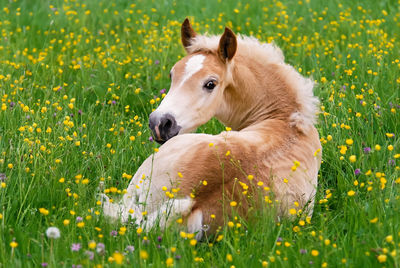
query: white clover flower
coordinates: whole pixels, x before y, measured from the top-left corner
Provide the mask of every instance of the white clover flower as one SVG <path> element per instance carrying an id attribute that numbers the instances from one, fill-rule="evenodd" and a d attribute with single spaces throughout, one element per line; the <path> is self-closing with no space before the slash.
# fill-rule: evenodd
<path id="1" fill-rule="evenodd" d="M 58 239 L 60 236 L 60 230 L 56 227 L 49 227 L 46 231 L 46 236 L 49 238 L 54 239 Z"/>

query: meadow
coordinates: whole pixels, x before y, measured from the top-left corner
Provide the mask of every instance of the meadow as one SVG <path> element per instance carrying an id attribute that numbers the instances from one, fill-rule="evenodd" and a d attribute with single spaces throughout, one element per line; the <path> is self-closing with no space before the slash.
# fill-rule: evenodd
<path id="1" fill-rule="evenodd" d="M 392 267 L 400 265 L 400 40 L 400 0 L 367 1 L 309 0 L 285 1 L 270 0 L 250 1 L 196 1 L 171 0 L 167 1 L 67 0 L 0 0 L 0 262 L 0 267 L 112 267 L 116 266 L 237 267 Z M 169 70 L 185 53 L 180 42 L 180 25 L 187 16 L 198 33 L 221 34 L 226 25 L 237 33 L 254 36 L 264 42 L 275 42 L 284 52 L 287 61 L 305 76 L 312 76 L 316 82 L 315 93 L 321 100 L 318 127 L 323 148 L 323 157 L 313 218 L 299 215 L 293 222 L 283 218 L 278 222 L 269 209 L 256 213 L 247 221 L 237 217 L 227 220 L 227 225 L 207 241 L 197 243 L 192 234 L 186 233 L 180 219 L 166 230 L 155 229 L 148 232 L 135 225 L 112 222 L 103 217 L 99 193 L 106 193 L 116 200 L 121 198 L 132 176 L 143 160 L 156 151 L 159 145 L 152 141 L 148 125 L 148 115 L 161 101 L 169 87 Z M 226 128 L 213 119 L 197 131 L 207 133 L 218 133 Z M 60 229 L 60 237 L 45 234 L 52 225 Z"/>

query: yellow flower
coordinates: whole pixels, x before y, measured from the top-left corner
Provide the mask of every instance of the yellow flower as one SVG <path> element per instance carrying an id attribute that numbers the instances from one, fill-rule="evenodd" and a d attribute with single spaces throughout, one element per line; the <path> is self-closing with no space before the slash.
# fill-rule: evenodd
<path id="1" fill-rule="evenodd" d="M 355 155 L 351 155 L 349 158 L 349 161 L 353 163 L 356 162 L 356 156 Z"/>
<path id="2" fill-rule="evenodd" d="M 118 264 L 122 264 L 124 259 L 124 255 L 118 252 L 114 252 L 112 258 L 113 256 L 114 261 Z"/>
<path id="3" fill-rule="evenodd" d="M 12 248 L 16 248 L 18 245 L 18 243 L 14 241 L 10 242 L 10 247 Z"/>
<path id="4" fill-rule="evenodd" d="M 97 242 L 91 241 L 90 241 L 88 245 L 89 248 L 91 249 L 95 249 L 97 244 L 95 243 Z"/>
<path id="5" fill-rule="evenodd" d="M 355 195 L 355 192 L 353 190 L 349 190 L 351 191 L 348 191 L 347 195 L 348 193 L 348 197 L 349 195 L 350 197 Z"/>
<path id="6" fill-rule="evenodd" d="M 381 146 L 377 144 L 376 146 L 375 144 L 375 149 L 376 151 L 380 151 L 381 150 Z"/>
<path id="7" fill-rule="evenodd" d="M 140 227 L 136 230 L 137 234 L 139 234 L 140 235 L 143 231 L 144 230 Z"/>
<path id="8" fill-rule="evenodd" d="M 385 238 L 386 242 L 391 243 L 393 240 L 393 236 L 391 235 L 389 235 Z"/>
<path id="9" fill-rule="evenodd" d="M 86 225 L 85 224 L 82 220 L 82 222 L 78 222 L 77 225 L 78 228 L 82 228 Z"/>
<path id="10" fill-rule="evenodd" d="M 231 207 L 233 207 L 237 206 L 237 202 L 235 201 L 231 201 L 230 204 Z"/>
<path id="11" fill-rule="evenodd" d="M 371 218 L 370 223 L 374 223 L 378 222 L 378 218 L 376 217 L 372 219 Z"/>
<path id="12" fill-rule="evenodd" d="M 140 252 L 140 258 L 146 260 L 147 260 L 149 256 L 147 252 L 148 251 L 142 250 Z"/>
<path id="13" fill-rule="evenodd" d="M 71 220 L 65 219 L 63 222 L 64 226 L 69 225 L 70 221 Z"/>
<path id="14" fill-rule="evenodd" d="M 346 144 L 348 145 L 352 145 L 353 144 L 353 140 L 351 139 L 346 139 Z"/>
<path id="15" fill-rule="evenodd" d="M 390 145 L 387 147 L 389 151 L 392 151 L 394 149 L 393 145 Z"/>
<path id="16" fill-rule="evenodd" d="M 292 215 L 296 215 L 297 213 L 296 209 L 293 208 L 289 210 L 289 213 Z"/>
<path id="17" fill-rule="evenodd" d="M 380 254 L 377 258 L 380 263 L 382 263 L 386 262 L 387 258 L 388 257 L 384 254 Z"/>
<path id="18" fill-rule="evenodd" d="M 319 251 L 317 250 L 312 250 L 311 253 L 311 255 L 315 257 L 319 255 Z"/>
<path id="19" fill-rule="evenodd" d="M 233 258 L 231 254 L 227 254 L 226 256 L 226 260 L 229 262 L 232 262 Z"/>
<path id="20" fill-rule="evenodd" d="M 197 244 L 197 240 L 195 239 L 191 239 L 190 241 L 190 245 L 193 246 L 195 246 Z"/>
<path id="21" fill-rule="evenodd" d="M 173 265 L 173 258 L 169 257 L 168 259 L 167 257 L 166 263 L 167 267 L 169 267 Z"/>
<path id="22" fill-rule="evenodd" d="M 43 208 L 39 208 L 39 212 L 44 215 L 45 215 L 45 216 L 49 214 L 49 211 L 47 209 Z"/>

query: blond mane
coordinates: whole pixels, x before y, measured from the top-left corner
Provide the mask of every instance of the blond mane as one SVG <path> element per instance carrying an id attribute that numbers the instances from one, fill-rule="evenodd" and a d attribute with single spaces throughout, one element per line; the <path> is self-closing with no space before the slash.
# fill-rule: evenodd
<path id="1" fill-rule="evenodd" d="M 316 116 L 318 109 L 319 99 L 313 95 L 314 82 L 309 78 L 304 77 L 291 66 L 284 62 L 284 56 L 282 50 L 273 43 L 262 43 L 253 37 L 239 35 L 237 37 L 238 47 L 236 55 L 240 55 L 252 61 L 256 61 L 265 65 L 270 64 L 277 64 L 284 68 L 286 72 L 284 78 L 288 84 L 294 91 L 297 97 L 295 101 L 299 104 L 300 110 L 294 113 L 290 117 L 291 125 L 296 127 L 301 131 L 305 133 L 312 126 L 316 123 Z M 198 52 L 217 53 L 220 36 L 195 35 L 186 51 L 190 54 Z"/>

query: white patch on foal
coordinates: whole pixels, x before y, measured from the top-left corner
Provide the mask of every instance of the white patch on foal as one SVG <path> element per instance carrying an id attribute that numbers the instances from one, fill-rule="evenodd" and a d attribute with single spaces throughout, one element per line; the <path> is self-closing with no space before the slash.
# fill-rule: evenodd
<path id="1" fill-rule="evenodd" d="M 202 226 L 203 219 L 203 215 L 201 210 L 200 209 L 196 209 L 196 210 L 192 212 L 188 218 L 187 226 L 188 228 L 188 232 L 191 233 L 196 233 L 196 238 L 198 241 L 202 238 L 203 234 L 203 224 Z"/>
<path id="2" fill-rule="evenodd" d="M 180 84 L 181 87 L 192 75 L 201 70 L 203 66 L 203 62 L 205 58 L 205 56 L 203 55 L 195 55 L 188 60 L 185 65 L 185 71 L 184 76 Z"/>
<path id="3" fill-rule="evenodd" d="M 190 197 L 185 197 L 187 198 L 179 199 L 167 200 L 161 205 L 159 209 L 153 212 L 149 215 L 145 224 L 145 228 L 148 230 L 152 228 L 157 222 L 161 229 L 168 226 L 171 221 L 179 215 L 185 216 L 190 213 L 194 202 Z"/>

